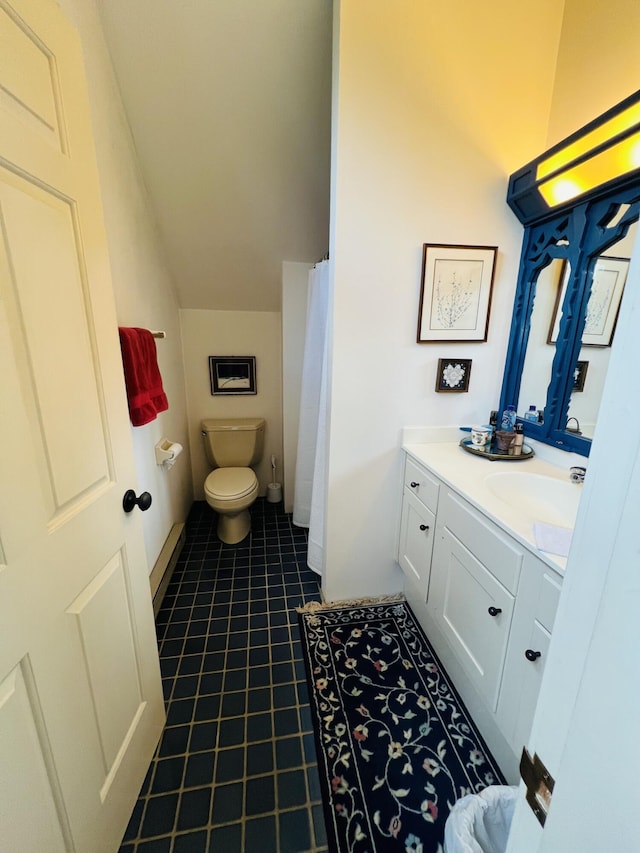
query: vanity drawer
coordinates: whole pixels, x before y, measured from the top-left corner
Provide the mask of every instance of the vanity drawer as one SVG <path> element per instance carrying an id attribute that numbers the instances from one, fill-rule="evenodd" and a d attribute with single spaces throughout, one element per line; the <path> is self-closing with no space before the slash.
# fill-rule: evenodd
<path id="1" fill-rule="evenodd" d="M 438 518 L 455 536 L 484 566 L 488 567 L 493 575 L 510 593 L 515 594 L 517 590 L 523 558 L 523 552 L 516 542 L 501 532 L 496 526 L 454 493 L 448 491 L 443 497 Z"/>
<path id="2" fill-rule="evenodd" d="M 423 468 L 416 463 L 410 458 L 406 456 L 404 478 L 404 484 L 405 488 L 417 497 L 425 507 L 435 514 L 437 512 L 439 488 L 439 482 L 433 477 Z"/>

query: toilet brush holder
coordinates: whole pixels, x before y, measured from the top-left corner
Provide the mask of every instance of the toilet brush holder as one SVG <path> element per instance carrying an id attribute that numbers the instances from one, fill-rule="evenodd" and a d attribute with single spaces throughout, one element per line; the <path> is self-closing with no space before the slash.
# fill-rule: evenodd
<path id="1" fill-rule="evenodd" d="M 268 503 L 279 503 L 282 499 L 282 485 L 276 482 L 267 484 L 267 493 L 266 498 Z"/>

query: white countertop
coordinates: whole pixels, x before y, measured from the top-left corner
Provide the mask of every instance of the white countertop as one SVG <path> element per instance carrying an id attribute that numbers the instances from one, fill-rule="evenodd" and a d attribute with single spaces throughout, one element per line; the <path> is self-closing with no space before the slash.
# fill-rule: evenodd
<path id="1" fill-rule="evenodd" d="M 460 494 L 480 511 L 501 527 L 529 550 L 555 570 L 564 573 L 567 558 L 539 551 L 535 544 L 533 524 L 541 519 L 534 518 L 518 505 L 507 503 L 492 492 L 485 482 L 487 475 L 503 471 L 521 471 L 555 478 L 565 483 L 569 483 L 569 466 L 561 467 L 537 457 L 524 461 L 492 461 L 470 453 L 461 448 L 458 441 L 449 442 L 408 442 L 403 444 L 404 451 L 411 457 Z M 572 484 L 577 490 L 582 489 L 581 485 Z"/>

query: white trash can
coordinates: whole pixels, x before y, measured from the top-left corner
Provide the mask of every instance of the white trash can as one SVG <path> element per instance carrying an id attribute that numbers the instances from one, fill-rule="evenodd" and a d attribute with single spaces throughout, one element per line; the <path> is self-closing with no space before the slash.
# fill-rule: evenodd
<path id="1" fill-rule="evenodd" d="M 479 793 L 463 797 L 455 803 L 445 824 L 444 853 L 505 853 L 510 829 L 518 793 L 518 786 L 490 786 Z"/>

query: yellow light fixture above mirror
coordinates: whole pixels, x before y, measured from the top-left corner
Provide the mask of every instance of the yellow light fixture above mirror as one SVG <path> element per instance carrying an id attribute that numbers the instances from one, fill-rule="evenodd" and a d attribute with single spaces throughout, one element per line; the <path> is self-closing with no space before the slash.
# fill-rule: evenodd
<path id="1" fill-rule="evenodd" d="M 512 175 L 510 179 L 507 201 L 523 224 L 530 224 L 543 218 L 569 202 L 575 204 L 578 199 L 595 197 L 601 191 L 608 190 L 635 176 L 640 166 L 640 90 Z"/>

